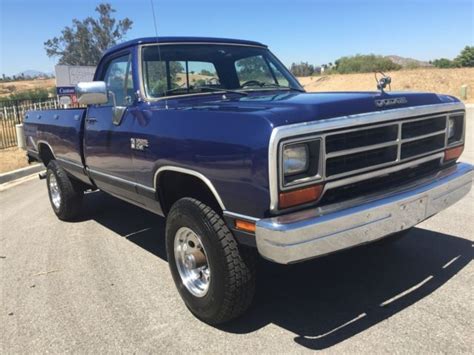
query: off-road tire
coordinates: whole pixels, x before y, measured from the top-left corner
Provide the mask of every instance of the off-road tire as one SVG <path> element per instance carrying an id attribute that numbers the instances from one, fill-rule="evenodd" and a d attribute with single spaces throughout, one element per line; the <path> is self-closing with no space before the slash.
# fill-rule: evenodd
<path id="1" fill-rule="evenodd" d="M 46 178 L 49 198 L 54 212 L 59 219 L 66 221 L 74 220 L 81 213 L 82 201 L 84 192 L 80 183 L 75 181 L 69 177 L 65 171 L 59 166 L 55 160 L 49 162 L 47 169 L 47 174 Z M 60 203 L 58 208 L 53 202 L 50 186 L 50 180 L 53 175 L 56 179 L 60 195 Z"/>
<path id="2" fill-rule="evenodd" d="M 227 322 L 239 316 L 246 311 L 252 302 L 255 290 L 256 253 L 254 249 L 239 246 L 221 217 L 210 207 L 195 199 L 189 198 L 182 198 L 173 205 L 167 218 L 166 227 L 166 246 L 169 266 L 176 286 L 184 302 L 190 311 L 197 317 L 208 324 L 215 325 Z M 174 241 L 177 231 L 182 227 L 187 227 L 198 233 L 207 254 L 208 263 L 211 271 L 211 277 L 207 294 L 202 297 L 197 297 L 190 292 L 183 283 L 177 268 L 174 252 Z"/>

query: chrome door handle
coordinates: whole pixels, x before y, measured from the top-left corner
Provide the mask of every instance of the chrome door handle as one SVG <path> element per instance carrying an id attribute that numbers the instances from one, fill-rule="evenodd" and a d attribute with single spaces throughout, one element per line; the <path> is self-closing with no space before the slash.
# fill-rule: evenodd
<path id="1" fill-rule="evenodd" d="M 96 118 L 88 117 L 87 119 L 86 117 L 86 122 L 90 124 L 93 124 L 97 122 L 97 119 Z"/>

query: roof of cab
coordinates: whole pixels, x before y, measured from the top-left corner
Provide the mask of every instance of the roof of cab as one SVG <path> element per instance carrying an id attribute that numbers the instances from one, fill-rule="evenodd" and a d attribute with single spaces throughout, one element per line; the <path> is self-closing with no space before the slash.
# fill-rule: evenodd
<path id="1" fill-rule="evenodd" d="M 253 46 L 268 47 L 261 43 L 253 41 L 243 40 L 224 38 L 200 37 L 186 37 L 147 37 L 134 39 L 117 45 L 112 47 L 107 50 L 105 54 L 109 54 L 120 50 L 129 47 L 142 44 L 165 43 L 211 43 L 228 44 L 249 45 Z"/>

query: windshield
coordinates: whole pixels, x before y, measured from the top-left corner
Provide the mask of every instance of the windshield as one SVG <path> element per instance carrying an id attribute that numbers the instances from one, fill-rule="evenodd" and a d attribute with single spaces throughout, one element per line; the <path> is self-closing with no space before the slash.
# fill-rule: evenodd
<path id="1" fill-rule="evenodd" d="M 161 45 L 143 46 L 142 51 L 142 64 L 143 84 L 147 97 L 154 98 L 169 96 L 222 91 L 234 92 L 238 91 L 243 93 L 254 90 L 294 90 L 303 91 L 302 87 L 283 65 L 266 48 L 232 45 L 220 45 L 182 44 L 180 45 Z"/>

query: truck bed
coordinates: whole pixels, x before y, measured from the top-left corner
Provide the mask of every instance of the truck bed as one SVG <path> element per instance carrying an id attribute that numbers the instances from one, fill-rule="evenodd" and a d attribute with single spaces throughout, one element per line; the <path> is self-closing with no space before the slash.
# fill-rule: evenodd
<path id="1" fill-rule="evenodd" d="M 31 159 L 42 160 L 48 149 L 53 154 L 54 158 L 60 161 L 66 166 L 71 165 L 73 169 L 66 169 L 72 174 L 83 180 L 85 177 L 83 173 L 84 162 L 82 153 L 83 141 L 84 118 L 86 112 L 86 108 L 74 108 L 70 109 L 62 109 L 35 111 L 28 111 L 25 116 L 24 121 L 24 127 L 28 154 Z"/>

